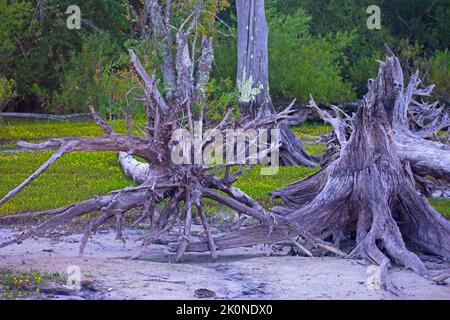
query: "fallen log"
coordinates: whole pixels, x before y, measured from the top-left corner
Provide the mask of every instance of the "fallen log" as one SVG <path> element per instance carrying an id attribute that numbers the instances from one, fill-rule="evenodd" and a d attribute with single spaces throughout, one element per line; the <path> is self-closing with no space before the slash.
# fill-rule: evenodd
<path id="1" fill-rule="evenodd" d="M 179 242 L 176 247 L 176 261 L 181 261 L 191 242 L 191 228 L 194 215 L 198 214 L 201 219 L 207 241 L 207 246 L 213 260 L 217 258 L 217 246 L 211 232 L 204 210 L 203 199 L 207 198 L 258 220 L 270 233 L 277 234 L 281 231 L 287 238 L 292 232 L 314 246 L 320 246 L 325 251 L 338 252 L 332 245 L 324 243 L 281 216 L 276 215 L 265 209 L 256 201 L 232 185 L 246 169 L 242 168 L 231 173 L 230 167 L 236 164 L 175 163 L 172 158 L 175 147 L 173 136 L 178 129 L 187 127 L 191 131 L 194 120 L 188 103 L 184 100 L 177 100 L 167 103 L 159 92 L 154 77 L 148 75 L 134 52 L 130 50 L 131 60 L 142 79 L 148 120 L 146 125 L 143 137 L 116 134 L 106 121 L 101 119 L 90 101 L 88 105 L 93 119 L 104 132 L 104 136 L 89 138 L 58 138 L 35 144 L 23 142 L 18 143 L 21 147 L 33 150 L 57 149 L 56 153 L 31 175 L 0 200 L 1 206 L 42 174 L 59 158 L 71 152 L 84 151 L 118 151 L 121 163 L 126 171 L 139 185 L 110 192 L 110 194 L 56 209 L 10 216 L 1 218 L 0 223 L 9 224 L 20 220 L 41 218 L 43 222 L 10 240 L 0 244 L 0 248 L 24 241 L 32 237 L 41 236 L 76 219 L 87 215 L 93 211 L 101 214 L 88 218 L 84 236 L 79 246 L 81 255 L 92 234 L 110 220 L 115 220 L 116 237 L 121 240 L 124 215 L 134 209 L 140 213 L 135 222 L 147 222 L 150 226 L 142 237 L 142 247 L 130 257 L 136 258 L 150 245 L 177 223 L 184 222 L 184 228 L 181 233 Z M 228 118 L 231 111 L 215 129 L 225 131 L 229 128 L 238 129 L 263 129 L 272 128 L 289 117 L 292 111 L 288 108 L 281 112 L 259 117 L 249 122 L 243 122 Z M 254 156 L 248 150 L 255 142 L 249 141 L 243 153 L 246 157 Z M 273 141 L 267 149 L 267 153 L 273 152 L 279 145 Z M 145 163 L 134 160 L 132 155 L 141 157 Z M 208 142 L 200 145 L 202 153 L 208 146 Z M 225 169 L 225 176 L 217 175 Z M 155 210 L 158 205 L 162 206 L 162 210 Z M 201 117 L 198 122 L 203 123 Z"/>
<path id="2" fill-rule="evenodd" d="M 88 118 L 90 119 L 90 114 L 88 113 L 82 113 L 63 115 L 44 114 L 28 113 L 1 112 L 3 113 L 0 113 L 0 117 L 7 118 L 28 118 L 33 119 L 54 120 L 67 120 L 71 119 Z"/>

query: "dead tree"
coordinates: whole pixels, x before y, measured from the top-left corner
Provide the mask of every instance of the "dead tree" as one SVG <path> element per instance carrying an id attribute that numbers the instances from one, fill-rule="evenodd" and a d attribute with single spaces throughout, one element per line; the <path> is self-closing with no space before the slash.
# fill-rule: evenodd
<path id="1" fill-rule="evenodd" d="M 172 1 L 146 0 L 142 2 L 129 0 L 129 2 L 137 21 L 138 33 L 143 41 L 151 42 L 162 60 L 161 68 L 162 82 L 164 91 L 162 95 L 165 99 L 168 107 L 186 100 L 192 106 L 206 98 L 205 94 L 206 86 L 208 82 L 214 55 L 212 43 L 212 36 L 200 31 L 199 25 L 201 18 L 201 14 L 207 12 L 204 7 L 206 3 L 202 0 L 192 1 L 188 4 L 182 4 Z M 186 11 L 190 5 L 193 9 L 183 20 L 180 16 L 180 11 Z"/>
<path id="2" fill-rule="evenodd" d="M 206 87 L 209 81 L 214 55 L 212 36 L 199 35 L 198 25 L 204 6 L 204 0 L 197 0 L 191 3 L 193 10 L 176 28 L 173 24 L 174 20 L 174 9 L 180 10 L 173 1 L 146 0 L 142 3 L 138 1 L 129 1 L 138 22 L 139 34 L 144 41 L 152 42 L 162 61 L 160 70 L 163 82 L 163 93 L 159 97 L 165 113 L 169 112 L 182 102 L 191 113 L 196 103 L 203 108 L 206 100 Z M 122 152 L 119 155 L 119 161 L 126 174 L 136 182 L 141 183 L 146 179 L 145 174 L 150 173 L 148 163 L 137 162 L 130 154 Z M 197 41 L 200 36 L 201 41 Z M 197 51 L 200 55 L 196 56 Z"/>
<path id="3" fill-rule="evenodd" d="M 430 181 L 429 177 L 433 177 L 434 183 L 442 181 L 448 186 L 450 182 L 450 147 L 447 142 L 448 138 L 448 130 L 450 127 L 449 110 L 444 106 L 439 107 L 438 101 L 431 104 L 421 101 L 416 101 L 415 97 L 426 96 L 430 96 L 433 89 L 434 85 L 429 86 L 424 89 L 419 89 L 420 82 L 418 70 L 411 78 L 403 93 L 403 99 L 395 107 L 393 118 L 394 139 L 396 151 L 401 160 L 408 162 L 411 166 L 412 171 L 418 183 L 423 185 L 425 189 L 430 185 Z M 439 132 L 447 130 L 446 134 L 439 136 Z"/>
<path id="4" fill-rule="evenodd" d="M 267 114 L 275 113 L 270 96 L 269 84 L 268 49 L 268 40 L 269 28 L 266 21 L 264 0 L 237 0 L 236 2 L 238 29 L 238 59 L 237 82 L 240 94 L 239 103 L 241 114 L 253 120 L 258 113 Z M 310 155 L 304 150 L 303 143 L 284 123 L 279 125 L 282 145 L 280 154 L 281 156 L 280 162 L 284 165 L 302 165 L 312 167 L 317 166 L 318 158 Z"/>
<path id="5" fill-rule="evenodd" d="M 305 179 L 273 192 L 273 196 L 282 198 L 289 208 L 275 207 L 274 211 L 303 230 L 321 239 L 332 241 L 338 249 L 344 239 L 354 239 L 355 244 L 347 254 L 349 258 L 364 258 L 380 266 L 382 282 L 385 288 L 395 292 L 395 288 L 387 274 L 388 269 L 394 261 L 401 264 L 430 279 L 430 273 L 416 253 L 423 252 L 437 255 L 448 261 L 450 260 L 450 222 L 440 215 L 429 203 L 426 198 L 416 192 L 409 165 L 403 162 L 396 151 L 397 147 L 394 120 L 401 104 L 408 99 L 403 88 L 403 75 L 398 59 L 393 54 L 382 63 L 377 77 L 370 85 L 369 91 L 362 101 L 352 122 L 352 132 L 348 139 L 340 122 L 335 121 L 334 130 L 341 146 L 337 156 L 317 173 Z M 274 232 L 267 236 L 267 227 L 259 226 L 236 231 L 214 240 L 219 249 L 261 243 L 281 241 L 285 238 L 282 233 Z M 186 249 L 194 251 L 204 251 L 205 243 L 193 243 Z"/>
<path id="6" fill-rule="evenodd" d="M 396 102 L 392 117 L 392 125 L 395 150 L 400 159 L 411 167 L 411 173 L 414 177 L 416 187 L 422 194 L 429 196 L 435 191 L 440 189 L 445 190 L 450 188 L 450 147 L 448 143 L 448 137 L 450 126 L 450 116 L 448 108 L 439 105 L 437 101 L 431 104 L 423 101 L 417 101 L 417 97 L 427 97 L 431 95 L 434 85 L 429 86 L 423 89 L 418 88 L 421 83 L 418 70 L 411 78 L 407 86 L 403 89 L 403 84 L 399 84 L 402 88 L 402 99 Z M 322 138 L 329 144 L 322 160 L 322 165 L 326 166 L 330 161 L 338 157 L 340 150 L 345 147 L 354 127 L 352 118 L 336 106 L 332 106 L 335 116 L 324 110 L 319 109 L 314 102 L 309 105 L 315 109 L 323 120 L 331 124 L 334 129 L 332 133 Z"/>
<path id="7" fill-rule="evenodd" d="M 29 177 L 0 200 L 0 206 L 19 192 L 41 174 L 60 157 L 70 152 L 83 151 L 119 151 L 126 155 L 120 159 L 128 163 L 128 167 L 140 164 L 127 156 L 127 154 L 139 156 L 145 160 L 147 165 L 134 170 L 136 180 L 141 181 L 139 186 L 113 191 L 108 195 L 95 197 L 89 200 L 42 212 L 27 213 L 0 218 L 0 222 L 4 224 L 24 219 L 37 218 L 45 218 L 43 222 L 9 241 L 0 244 L 0 248 L 23 241 L 31 237 L 41 236 L 75 219 L 93 212 L 101 212 L 89 221 L 79 249 L 81 254 L 91 235 L 100 227 L 110 220 L 115 220 L 117 239 L 122 239 L 124 215 L 132 209 L 140 209 L 140 214 L 135 221 L 149 221 L 150 227 L 142 238 L 142 248 L 132 256 L 137 258 L 144 249 L 179 222 L 184 221 L 184 228 L 180 241 L 176 246 L 176 260 L 180 261 L 191 241 L 190 237 L 193 218 L 196 213 L 204 226 L 207 246 L 215 260 L 218 248 L 212 236 L 203 205 L 203 199 L 210 199 L 255 219 L 274 232 L 286 234 L 293 232 L 315 245 L 332 252 L 339 252 L 325 242 L 303 231 L 285 219 L 266 210 L 233 184 L 246 169 L 245 165 L 231 173 L 230 167 L 235 163 L 229 163 L 208 165 L 203 163 L 176 163 L 172 161 L 176 143 L 173 138 L 176 130 L 187 127 L 191 131 L 194 118 L 186 101 L 171 104 L 170 111 L 167 103 L 158 90 L 155 77 L 148 75 L 134 52 L 130 50 L 131 59 L 142 80 L 148 119 L 144 137 L 116 134 L 108 124 L 99 117 L 90 102 L 89 106 L 94 120 L 104 131 L 104 137 L 84 138 L 59 138 L 36 144 L 19 142 L 19 146 L 32 150 L 57 149 L 53 156 Z M 257 129 L 269 128 L 286 119 L 291 112 L 289 108 L 282 112 L 257 118 L 250 122 L 243 123 L 230 118 L 231 109 L 215 129 L 220 131 L 228 128 Z M 273 152 L 278 145 L 273 142 L 265 149 L 265 154 Z M 200 145 L 201 152 L 209 146 L 210 139 L 206 138 Z M 223 177 L 216 175 L 212 170 L 226 171 Z M 163 210 L 156 210 L 157 205 L 163 205 Z M 249 141 L 247 148 L 257 142 Z M 291 239 L 297 246 L 302 247 L 295 240 Z M 244 154 L 250 154 L 247 149 Z M 187 152 L 189 158 L 191 153 Z"/>

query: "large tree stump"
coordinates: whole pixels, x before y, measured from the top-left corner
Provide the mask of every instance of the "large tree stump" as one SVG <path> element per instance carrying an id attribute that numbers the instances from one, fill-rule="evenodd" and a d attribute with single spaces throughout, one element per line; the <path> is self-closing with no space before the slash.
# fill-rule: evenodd
<path id="1" fill-rule="evenodd" d="M 405 99 L 403 88 L 403 73 L 397 58 L 392 54 L 381 66 L 377 77 L 370 86 L 369 92 L 364 98 L 353 121 L 354 129 L 349 140 L 343 143 L 339 158 L 331 163 L 318 173 L 306 179 L 274 192 L 275 196 L 283 198 L 292 208 L 288 218 L 298 222 L 301 227 L 317 235 L 326 234 L 333 237 L 337 243 L 344 236 L 350 236 L 353 232 L 356 237 L 356 247 L 350 252 L 349 257 L 363 257 L 380 265 L 383 283 L 388 289 L 393 287 L 385 274 L 392 261 L 396 261 L 424 276 L 429 278 L 429 273 L 418 256 L 406 247 L 405 241 L 411 244 L 411 248 L 438 255 L 448 261 L 450 260 L 450 223 L 431 207 L 426 198 L 416 192 L 408 164 L 402 163 L 399 156 L 393 124 L 398 107 Z"/>
<path id="2" fill-rule="evenodd" d="M 387 290 L 395 291 L 395 287 L 389 279 L 387 271 L 393 261 L 397 262 L 425 277 L 430 279 L 430 274 L 424 264 L 415 252 L 423 252 L 437 255 L 448 261 L 450 260 L 450 223 L 431 207 L 426 198 L 419 194 L 415 189 L 408 165 L 402 162 L 397 154 L 393 126 L 394 111 L 399 102 L 404 100 L 403 91 L 403 75 L 398 59 L 392 55 L 381 65 L 377 78 L 371 83 L 369 91 L 362 101 L 353 120 L 354 127 L 349 139 L 345 139 L 344 128 L 336 125 L 342 146 L 337 157 L 319 172 L 305 179 L 273 192 L 273 196 L 281 198 L 288 204 L 288 208 L 274 208 L 274 211 L 303 230 L 319 238 L 332 241 L 338 248 L 343 239 L 353 239 L 355 244 L 346 257 L 353 258 L 364 258 L 380 266 L 382 283 Z M 219 249 L 241 245 L 280 241 L 284 239 L 282 232 L 268 234 L 267 227 L 261 226 L 240 230 L 214 240 Z M 201 251 L 201 243 L 193 243 L 187 250 Z"/>

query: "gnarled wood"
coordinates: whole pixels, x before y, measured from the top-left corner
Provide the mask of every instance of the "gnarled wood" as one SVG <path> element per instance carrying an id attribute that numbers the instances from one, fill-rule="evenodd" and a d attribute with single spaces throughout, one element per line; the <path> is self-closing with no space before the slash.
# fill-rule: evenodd
<path id="1" fill-rule="evenodd" d="M 176 245 L 176 260 L 181 261 L 185 252 L 189 248 L 191 227 L 194 214 L 193 206 L 197 207 L 207 237 L 207 247 L 213 259 L 217 258 L 217 247 L 202 208 L 202 198 L 208 198 L 259 220 L 271 233 L 281 229 L 285 238 L 291 231 L 302 237 L 314 246 L 320 246 L 325 251 L 338 252 L 336 249 L 302 230 L 295 224 L 266 210 L 242 191 L 232 185 L 246 169 L 238 170 L 221 178 L 211 173 L 210 169 L 223 168 L 230 172 L 229 168 L 232 164 L 217 165 L 189 164 L 174 164 L 171 157 L 174 145 L 172 139 L 174 131 L 187 125 L 191 128 L 193 121 L 189 103 L 172 104 L 168 113 L 168 105 L 158 90 L 154 77 L 148 75 L 134 52 L 130 50 L 131 59 L 143 80 L 148 120 L 146 136 L 141 138 L 125 135 L 117 135 L 107 123 L 101 119 L 90 102 L 89 106 L 93 118 L 106 134 L 102 137 L 88 138 L 71 138 L 51 139 L 43 143 L 33 144 L 21 142 L 22 147 L 35 150 L 54 148 L 60 148 L 44 165 L 0 201 L 0 205 L 16 194 L 35 179 L 60 157 L 69 152 L 82 151 L 120 151 L 120 161 L 126 171 L 140 185 L 110 192 L 110 195 L 95 198 L 58 209 L 7 217 L 0 220 L 1 223 L 10 223 L 18 220 L 49 216 L 44 222 L 11 240 L 0 244 L 0 248 L 15 243 L 19 243 L 31 237 L 42 235 L 56 228 L 91 212 L 100 211 L 99 215 L 89 220 L 84 236 L 80 244 L 81 255 L 89 239 L 96 230 L 110 220 L 115 219 L 117 239 L 121 239 L 124 216 L 130 209 L 140 208 L 142 212 L 137 221 L 149 220 L 151 226 L 142 238 L 142 248 L 131 256 L 136 258 L 154 241 L 163 233 L 168 231 L 181 219 L 185 219 L 185 226 L 180 243 Z M 224 131 L 228 128 L 257 129 L 271 128 L 290 116 L 292 110 L 288 108 L 282 112 L 258 117 L 249 122 L 243 123 L 226 117 L 215 129 Z M 131 155 L 138 155 L 147 162 L 141 163 L 133 159 Z M 158 213 L 155 209 L 159 203 L 165 207 Z M 209 144 L 205 142 L 201 147 L 202 151 Z M 246 157 L 250 156 L 246 149 Z"/>
<path id="2" fill-rule="evenodd" d="M 395 135 L 393 124 L 395 106 L 405 99 L 402 87 L 403 75 L 398 59 L 391 55 L 381 66 L 377 77 L 371 84 L 369 92 L 364 98 L 353 120 L 353 130 L 337 157 L 317 173 L 305 179 L 273 192 L 273 196 L 282 198 L 289 206 L 288 208 L 274 208 L 274 212 L 299 228 L 317 238 L 329 240 L 338 246 L 344 238 L 353 239 L 355 246 L 348 254 L 349 258 L 359 257 L 364 258 L 380 266 L 382 282 L 385 288 L 394 292 L 396 288 L 387 275 L 387 271 L 393 261 L 402 264 L 427 278 L 431 276 L 421 259 L 407 247 L 406 243 L 414 244 L 415 248 L 442 257 L 445 261 L 450 261 L 450 223 L 431 207 L 426 198 L 416 192 L 408 167 L 403 164 L 396 151 Z M 255 244 L 282 240 L 285 235 L 281 231 L 269 233 L 265 226 L 244 229 L 215 239 L 219 248 L 228 248 L 240 244 Z M 205 247 L 205 243 L 192 243 L 187 250 L 201 251 Z M 334 126 L 338 131 L 340 126 Z"/>

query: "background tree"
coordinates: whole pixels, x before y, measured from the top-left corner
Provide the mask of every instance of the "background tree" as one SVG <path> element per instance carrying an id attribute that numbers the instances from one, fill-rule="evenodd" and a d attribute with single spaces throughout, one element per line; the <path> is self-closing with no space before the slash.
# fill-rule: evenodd
<path id="1" fill-rule="evenodd" d="M 237 84 L 240 92 L 239 103 L 242 115 L 250 115 L 251 118 L 255 118 L 260 110 L 267 108 L 269 113 L 272 108 L 272 103 L 270 98 L 268 61 L 269 57 L 268 52 L 268 40 L 269 28 L 266 21 L 264 1 L 240 1 L 236 1 L 238 34 L 237 67 Z"/>
<path id="2" fill-rule="evenodd" d="M 10 101 L 15 97 L 14 86 L 14 82 L 13 80 L 9 80 L 5 78 L 0 77 L 0 112 L 2 112 L 7 106 Z"/>
<path id="3" fill-rule="evenodd" d="M 266 115 L 274 112 L 274 108 L 271 100 L 269 87 L 268 42 L 269 28 L 266 21 L 265 10 L 265 4 L 263 0 L 237 0 L 236 3 L 238 27 L 238 49 L 237 53 L 238 57 L 237 85 L 239 90 L 239 104 L 242 115 L 254 119 L 261 115 Z M 281 163 L 285 165 L 297 165 L 316 166 L 317 159 L 306 152 L 300 139 L 284 124 L 280 124 L 281 147 L 280 152 Z"/>

